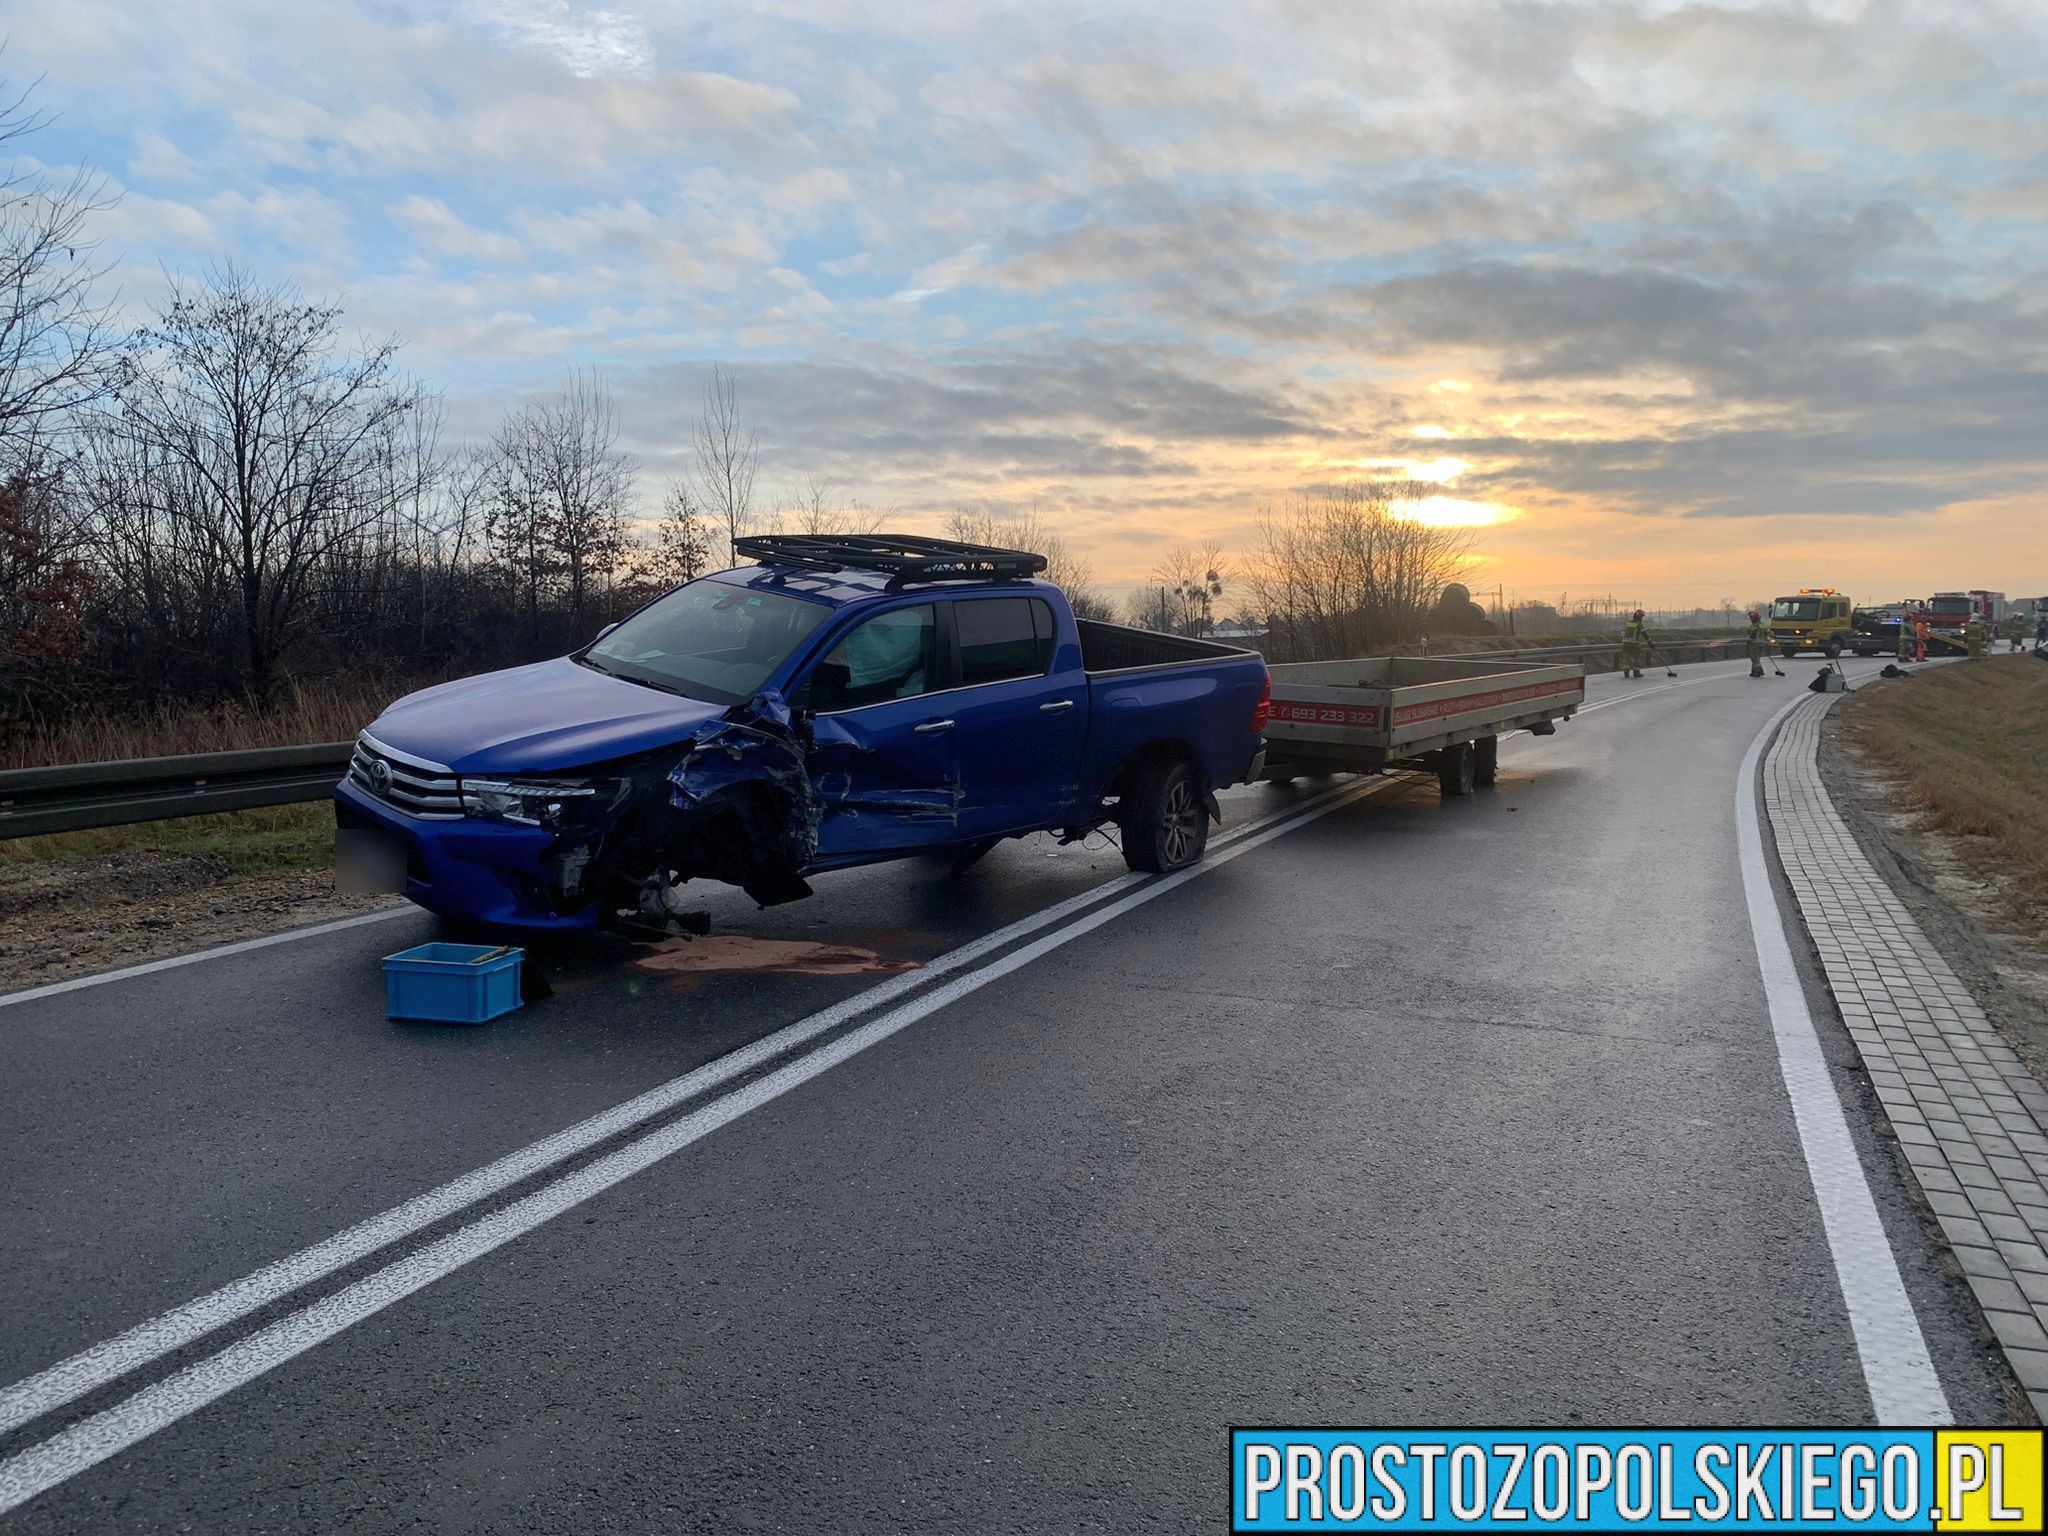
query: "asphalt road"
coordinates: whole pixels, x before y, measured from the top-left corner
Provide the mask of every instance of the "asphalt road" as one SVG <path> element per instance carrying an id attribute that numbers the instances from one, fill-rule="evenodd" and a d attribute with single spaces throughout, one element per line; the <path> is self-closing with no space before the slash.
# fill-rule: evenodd
<path id="1" fill-rule="evenodd" d="M 0 1519 L 20 1531 L 1178 1528 L 1223 1520 L 1231 1423 L 1866 1423 L 1873 1410 L 1778 1063 L 1737 861 L 1732 792 L 1744 751 L 1812 666 L 1757 683 L 1726 662 L 1640 680 L 1593 678 L 1590 708 L 1553 738 L 1509 742 L 1497 789 L 1447 803 L 1423 780 L 1261 786 L 1227 795 L 1230 839 L 1193 878 L 1126 880 L 1115 849 L 1008 843 L 960 879 L 917 862 L 825 878 L 812 901 L 761 913 L 736 894 L 711 898 L 716 941 L 651 951 L 604 940 L 546 956 L 556 997 L 482 1028 L 398 1026 L 383 1019 L 378 957 L 433 932 L 414 914 L 0 1008 L 0 1382 L 18 1382 L 571 1126 L 881 986 L 903 999 L 689 1097 L 689 1086 L 381 1246 L 364 1239 L 191 1335 L 128 1343 L 130 1371 L 13 1399 L 27 1419 L 0 1437 L 0 1508 L 12 1475 L 51 1483 Z M 1890 1247 L 1957 1420 L 2006 1421 L 2003 1369 L 1905 1188 L 1846 1039 L 1809 974 L 1809 998 Z M 1017 923 L 1027 930 L 936 977 L 913 969 Z"/>

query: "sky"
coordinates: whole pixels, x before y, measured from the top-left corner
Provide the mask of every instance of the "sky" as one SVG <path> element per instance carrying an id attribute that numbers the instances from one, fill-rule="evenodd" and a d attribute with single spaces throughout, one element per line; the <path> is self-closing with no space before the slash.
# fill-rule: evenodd
<path id="1" fill-rule="evenodd" d="M 344 305 L 349 326 L 404 339 L 404 362 L 444 394 L 451 434 L 484 436 L 507 408 L 595 367 L 615 396 L 649 509 L 685 457 L 708 370 L 723 364 L 761 441 L 764 500 L 816 478 L 922 532 L 950 509 L 1037 513 L 1086 551 L 1106 583 L 1140 580 L 1168 541 L 1248 542 L 1260 508 L 1341 479 L 1405 476 L 1441 487 L 1415 514 L 1473 527 L 1476 586 L 1543 600 L 1604 594 L 1671 607 L 1831 584 L 1873 601 L 1966 587 L 2048 593 L 2048 0 L 1793 0 L 1684 5 L 1653 0 L 1175 0 L 1162 4 L 579 3 L 575 0 L 7 0 L 0 70 L 54 119 L 27 147 L 46 164 L 94 167 L 117 198 L 95 229 L 120 306 L 139 316 L 173 276 L 226 260 Z"/>

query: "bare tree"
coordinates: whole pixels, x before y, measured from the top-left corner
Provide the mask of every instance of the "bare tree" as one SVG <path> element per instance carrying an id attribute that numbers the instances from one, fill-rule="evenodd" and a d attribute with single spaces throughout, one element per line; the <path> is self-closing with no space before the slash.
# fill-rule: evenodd
<path id="1" fill-rule="evenodd" d="M 484 529 L 491 555 L 509 574 L 514 602 L 524 608 L 529 639 L 539 640 L 542 597 L 556 574 L 554 554 L 547 532 L 546 455 L 539 425 L 529 411 L 514 412 L 503 421 L 482 453 L 487 490 Z"/>
<path id="2" fill-rule="evenodd" d="M 712 534 L 702 509 L 695 500 L 690 487 L 682 478 L 670 481 L 664 496 L 663 513 L 655 529 L 654 546 L 644 566 L 647 577 L 662 587 L 673 587 L 698 578 L 709 570 L 712 556 Z"/>
<path id="3" fill-rule="evenodd" d="M 866 506 L 857 499 L 841 497 L 836 481 L 811 474 L 806 476 L 802 486 L 784 494 L 777 513 L 777 524 L 786 531 L 814 535 L 869 534 L 879 531 L 886 515 Z"/>
<path id="4" fill-rule="evenodd" d="M 1092 589 L 1093 572 L 1089 561 L 1047 523 L 1037 508 L 1008 517 L 982 512 L 953 511 L 943 523 L 946 536 L 958 541 L 1033 552 L 1045 556 L 1047 563 L 1043 576 L 1064 592 L 1078 617 L 1104 619 L 1111 617 L 1110 606 Z"/>
<path id="5" fill-rule="evenodd" d="M 1197 545 L 1183 542 L 1169 547 L 1150 575 L 1155 588 L 1166 593 L 1171 607 L 1166 627 L 1173 632 L 1192 637 L 1204 636 L 1214 624 L 1215 606 L 1224 591 L 1225 556 L 1221 544 L 1211 541 Z"/>
<path id="6" fill-rule="evenodd" d="M 1296 497 L 1291 503 L 1262 512 L 1256 545 L 1246 561 L 1244 585 L 1274 633 L 1274 655 L 1292 659 L 1324 659 L 1358 654 L 1411 636 L 1421 615 L 1469 561 L 1470 530 L 1438 527 L 1402 513 L 1401 504 L 1428 496 L 1436 487 L 1402 482 L 1349 483 Z"/>
<path id="7" fill-rule="evenodd" d="M 0 447 L 16 467 L 82 407 L 99 398 L 108 387 L 114 342 L 91 291 L 102 272 L 94 263 L 95 243 L 84 236 L 90 216 L 112 205 L 101 179 L 81 169 L 59 178 L 14 158 L 0 174 Z M 27 92 L 5 98 L 5 83 L 0 85 L 0 154 L 13 155 L 21 142 L 46 124 L 46 119 L 29 108 Z"/>
<path id="8" fill-rule="evenodd" d="M 699 501 L 723 533 L 731 562 L 737 563 L 736 541 L 750 532 L 754 520 L 753 497 L 759 457 L 756 433 L 743 425 L 738 409 L 736 381 L 715 365 L 693 433 L 693 477 Z"/>
<path id="9" fill-rule="evenodd" d="M 542 403 L 540 410 L 548 464 L 549 532 L 566 578 L 571 622 L 581 634 L 591 584 L 616 572 L 624 553 L 628 509 L 632 500 L 633 460 L 617 446 L 619 429 L 610 395 L 597 375 L 576 372 L 561 395 Z"/>
<path id="10" fill-rule="evenodd" d="M 226 579 L 238 618 L 245 682 L 259 696 L 275 685 L 279 658 L 304 610 L 310 580 L 333 548 L 385 514 L 394 491 L 377 448 L 399 419 L 420 407 L 421 391 L 395 371 L 395 342 L 370 343 L 346 353 L 337 344 L 338 307 L 307 302 L 290 286 L 264 287 L 230 266 L 196 284 L 178 283 L 153 324 L 139 331 L 121 360 L 116 434 L 131 461 L 130 508 L 169 530 L 171 546 Z"/>
<path id="11" fill-rule="evenodd" d="M 489 451 L 489 505 L 486 524 L 494 552 L 511 568 L 524 597 L 530 631 L 538 638 L 541 597 L 558 581 L 565 596 L 571 630 L 579 636 L 585 628 L 592 586 L 618 570 L 626 550 L 626 514 L 631 498 L 633 460 L 617 447 L 618 425 L 610 398 L 599 377 L 575 372 L 562 392 L 529 403 L 502 422 Z"/>
<path id="12" fill-rule="evenodd" d="M 1178 606 L 1170 590 L 1165 585 L 1147 585 L 1127 594 L 1123 604 L 1122 621 L 1129 625 L 1162 633 L 1175 633 L 1177 625 Z"/>

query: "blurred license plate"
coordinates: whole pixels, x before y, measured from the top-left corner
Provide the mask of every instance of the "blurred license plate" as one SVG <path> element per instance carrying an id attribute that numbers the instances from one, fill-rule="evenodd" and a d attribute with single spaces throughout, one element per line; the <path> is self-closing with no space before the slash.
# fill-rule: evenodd
<path id="1" fill-rule="evenodd" d="M 405 887 L 407 852 L 405 839 L 401 834 L 382 828 L 344 828 L 337 828 L 336 858 L 337 884 L 344 891 L 363 893 L 403 893 Z"/>

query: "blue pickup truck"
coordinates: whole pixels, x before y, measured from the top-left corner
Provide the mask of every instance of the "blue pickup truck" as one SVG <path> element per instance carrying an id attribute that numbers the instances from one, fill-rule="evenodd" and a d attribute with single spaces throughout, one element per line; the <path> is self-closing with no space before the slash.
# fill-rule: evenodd
<path id="1" fill-rule="evenodd" d="M 852 537 L 767 536 L 741 541 L 737 552 L 761 563 L 700 578 L 661 596 L 569 656 L 440 685 L 400 698 L 366 729 L 335 795 L 341 866 L 356 884 L 388 888 L 453 919 L 494 927 L 574 930 L 612 921 L 636 929 L 683 919 L 679 889 L 694 878 L 729 882 L 767 905 L 809 895 L 808 877 L 838 868 L 932 854 L 963 868 L 1002 839 L 1050 829 L 1074 838 L 1114 823 L 1132 869 L 1168 872 L 1201 859 L 1220 788 L 1257 776 L 1269 703 L 1267 670 L 1260 655 L 1224 644 L 1078 620 L 1035 554 L 903 536 Z"/>

